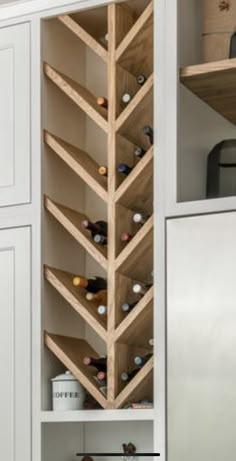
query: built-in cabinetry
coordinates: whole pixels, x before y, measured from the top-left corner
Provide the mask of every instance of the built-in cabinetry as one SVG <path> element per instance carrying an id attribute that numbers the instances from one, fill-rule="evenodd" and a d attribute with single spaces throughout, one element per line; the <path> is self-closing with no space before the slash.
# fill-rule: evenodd
<path id="1" fill-rule="evenodd" d="M 11 460 L 31 460 L 31 339 L 31 259 L 30 255 L 31 237 L 29 227 L 0 230 L 0 276 L 1 280 L 0 301 L 0 330 L 1 346 L 0 350 L 1 364 L 1 387 L 0 398 L 1 420 L 0 426 L 1 434 L 1 452 Z"/>
<path id="2" fill-rule="evenodd" d="M 31 139 L 30 126 L 30 23 L 25 23 L 0 30 L 0 64 L 1 68 L 0 85 L 0 98 L 1 102 L 0 117 L 0 135 L 1 139 L 0 160 L 0 206 L 29 203 L 31 196 L 30 159 L 30 139 Z"/>
<path id="3" fill-rule="evenodd" d="M 2 416 L 1 426 L 1 455 L 10 461 L 75 461 L 77 452 L 120 452 L 123 444 L 132 441 L 140 452 L 159 452 L 161 461 L 189 461 L 213 459 L 223 458 L 227 446 L 227 459 L 233 459 L 235 451 L 233 436 L 234 380 L 233 334 L 235 197 L 206 200 L 206 165 L 208 152 L 218 141 L 235 136 L 234 99 L 235 60 L 201 65 L 201 10 L 199 0 L 131 0 L 120 2 L 85 0 L 36 0 L 0 8 L 0 278 L 1 282 L 0 345 L 2 362 L 0 407 Z M 67 368 L 78 378 L 97 403 L 96 409 L 67 412 L 52 412 L 51 380 Z M 95 306 L 85 300 L 84 291 L 73 288 L 72 279 L 75 274 L 86 276 L 101 276 L 108 279 L 108 317 L 102 319 Z M 103 393 L 94 379 L 94 372 L 83 365 L 83 354 L 108 355 L 108 385 Z M 86 217 L 108 221 L 108 246 L 97 246 L 81 224 Z M 133 281 L 146 282 L 154 268 L 154 282 L 127 317 L 121 313 L 120 304 L 127 300 L 136 301 L 130 294 Z M 154 354 L 126 386 L 120 380 L 121 371 L 132 370 L 134 354 L 152 352 L 147 340 L 155 338 Z M 141 410 L 127 408 L 128 404 L 144 399 L 154 402 L 153 408 Z M 142 227 L 136 228 L 131 219 L 134 211 L 145 212 L 148 218 Z M 143 131 L 144 124 L 154 127 L 155 145 L 151 146 Z M 126 178 L 117 172 L 118 163 L 126 163 L 134 168 Z M 125 229 L 134 236 L 126 246 L 119 237 Z M 147 151 L 139 161 L 133 155 L 135 144 Z M 125 108 L 120 99 L 125 92 L 132 93 L 132 101 Z M 108 108 L 99 107 L 96 100 L 99 95 L 108 99 Z M 136 76 L 144 72 L 147 79 L 143 86 L 137 85 Z M 108 167 L 108 176 L 99 176 L 98 169 L 100 165 Z M 230 95 L 225 109 L 224 94 L 226 84 Z"/>

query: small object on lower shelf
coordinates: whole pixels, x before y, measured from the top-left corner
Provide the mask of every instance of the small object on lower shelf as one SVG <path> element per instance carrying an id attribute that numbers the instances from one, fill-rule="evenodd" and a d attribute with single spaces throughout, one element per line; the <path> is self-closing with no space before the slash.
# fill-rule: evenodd
<path id="1" fill-rule="evenodd" d="M 207 199 L 214 198 L 236 196 L 236 139 L 231 139 L 229 140 L 225 140 L 217 144 L 211 151 L 208 156 L 207 171 Z"/>
<path id="2" fill-rule="evenodd" d="M 144 402 L 131 403 L 131 408 L 134 409 L 153 409 L 153 402 L 144 401 Z"/>
<path id="3" fill-rule="evenodd" d="M 84 406 L 85 396 L 85 390 L 78 380 L 74 377 L 70 371 L 66 371 L 65 373 L 58 376 L 52 379 L 53 407 L 53 411 L 75 411 L 82 410 Z"/>
<path id="4" fill-rule="evenodd" d="M 91 457 L 89 456 L 85 456 L 80 460 L 83 461 L 93 461 L 95 460 Z"/>

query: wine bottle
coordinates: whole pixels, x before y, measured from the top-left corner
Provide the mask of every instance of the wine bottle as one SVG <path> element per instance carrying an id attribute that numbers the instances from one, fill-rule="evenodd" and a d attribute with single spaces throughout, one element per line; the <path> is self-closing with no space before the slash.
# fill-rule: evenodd
<path id="1" fill-rule="evenodd" d="M 151 145 L 153 145 L 154 139 L 154 137 L 153 128 L 147 125 L 145 126 L 144 126 L 143 130 L 144 134 L 148 137 Z"/>
<path id="2" fill-rule="evenodd" d="M 97 234 L 101 234 L 102 235 L 107 236 L 107 231 L 108 229 L 107 222 L 100 220 L 102 221 L 97 221 L 94 223 L 88 220 L 83 220 L 82 223 L 83 227 L 91 232 L 92 237 L 93 237 Z"/>
<path id="3" fill-rule="evenodd" d="M 154 347 L 154 338 L 151 338 L 151 340 L 150 338 L 148 342 L 151 347 Z"/>
<path id="4" fill-rule="evenodd" d="M 131 94 L 127 93 L 125 93 L 124 95 L 123 93 L 122 100 L 123 104 L 127 105 L 128 104 L 129 104 L 132 99 L 132 98 Z"/>
<path id="5" fill-rule="evenodd" d="M 146 150 L 141 147 L 136 147 L 134 151 L 134 155 L 139 158 L 141 158 L 145 155 L 146 151 Z"/>
<path id="6" fill-rule="evenodd" d="M 83 359 L 83 361 L 84 365 L 93 367 L 96 368 L 100 373 L 100 371 L 105 372 L 107 371 L 107 358 L 105 357 L 95 358 L 87 356 L 86 355 Z"/>
<path id="7" fill-rule="evenodd" d="M 107 47 L 108 43 L 108 33 L 105 34 L 105 35 L 100 38 L 100 42 L 105 46 Z"/>
<path id="8" fill-rule="evenodd" d="M 141 213 L 135 213 L 133 216 L 133 222 L 137 224 L 145 224 L 149 217 L 150 216 L 146 216 Z"/>
<path id="9" fill-rule="evenodd" d="M 102 176 L 107 177 L 108 175 L 108 168 L 105 166 L 100 166 L 98 170 L 99 174 Z"/>
<path id="10" fill-rule="evenodd" d="M 123 372 L 120 377 L 122 381 L 127 382 L 131 381 L 139 371 L 139 367 L 138 369 L 134 369 L 133 371 L 129 372 Z"/>
<path id="11" fill-rule="evenodd" d="M 137 77 L 137 83 L 141 86 L 143 86 L 147 80 L 147 79 L 144 74 L 139 74 Z"/>
<path id="12" fill-rule="evenodd" d="M 102 97 L 98 97 L 97 100 L 97 104 L 102 107 L 107 109 L 108 107 L 108 100 L 106 98 Z"/>
<path id="13" fill-rule="evenodd" d="M 149 284 L 145 285 L 147 284 L 138 283 L 134 285 L 133 286 L 133 292 L 136 294 L 144 295 L 147 292 L 151 285 Z"/>
<path id="14" fill-rule="evenodd" d="M 106 304 L 107 302 L 107 290 L 101 290 L 96 293 L 93 293 L 87 292 L 85 296 L 86 300 L 89 301 L 97 302 Z"/>
<path id="15" fill-rule="evenodd" d="M 107 306 L 103 305 L 99 305 L 97 309 L 97 311 L 99 314 L 99 315 L 103 316 L 107 315 Z"/>
<path id="16" fill-rule="evenodd" d="M 95 277 L 88 279 L 81 277 L 74 277 L 73 281 L 73 285 L 77 287 L 81 287 L 85 288 L 88 292 L 95 293 L 96 293 L 99 291 L 107 288 L 107 281 L 104 279 L 100 277 Z"/>
<path id="17" fill-rule="evenodd" d="M 133 168 L 125 164 L 121 163 L 120 165 L 119 163 L 118 169 L 117 167 L 118 172 L 126 175 L 130 175 L 129 174 L 132 170 Z"/>
<path id="18" fill-rule="evenodd" d="M 107 245 L 107 237 L 101 234 L 96 234 L 93 238 L 94 242 L 100 245 Z"/>
<path id="19" fill-rule="evenodd" d="M 97 377 L 99 381 L 105 382 L 107 378 L 107 373 L 103 371 L 99 371 L 101 372 L 98 372 Z"/>
<path id="20" fill-rule="evenodd" d="M 127 243 L 131 241 L 133 237 L 132 235 L 127 232 L 123 232 L 121 235 L 121 239 L 123 242 L 127 242 Z"/>
<path id="21" fill-rule="evenodd" d="M 121 306 L 121 310 L 126 313 L 128 313 L 132 311 L 133 309 L 137 304 L 137 302 L 133 302 L 135 303 L 123 303 Z"/>
<path id="22" fill-rule="evenodd" d="M 153 354 L 150 353 L 144 356 L 136 356 L 134 359 L 134 364 L 141 367 L 141 366 L 145 365 L 152 356 Z"/>

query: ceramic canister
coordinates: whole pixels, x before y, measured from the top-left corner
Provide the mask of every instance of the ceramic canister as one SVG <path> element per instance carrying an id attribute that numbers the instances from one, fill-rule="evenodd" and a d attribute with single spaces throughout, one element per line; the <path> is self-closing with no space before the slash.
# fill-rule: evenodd
<path id="1" fill-rule="evenodd" d="M 52 382 L 52 391 L 53 411 L 65 411 L 82 410 L 85 398 L 85 390 L 78 380 L 69 372 L 71 371 L 66 371 L 65 373 L 58 376 L 51 380 Z"/>

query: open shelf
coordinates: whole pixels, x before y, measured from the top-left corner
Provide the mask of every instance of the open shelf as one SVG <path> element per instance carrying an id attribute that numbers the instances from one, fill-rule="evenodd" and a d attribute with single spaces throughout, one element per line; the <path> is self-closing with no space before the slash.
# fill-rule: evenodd
<path id="1" fill-rule="evenodd" d="M 153 334 L 153 305 L 154 291 L 152 286 L 147 293 L 143 297 L 135 307 L 126 317 L 120 324 L 116 329 L 115 334 L 115 341 L 135 346 L 144 347 L 149 347 L 148 342 Z"/>
<path id="2" fill-rule="evenodd" d="M 66 142 L 58 137 L 53 135 L 45 130 L 44 135 L 44 141 L 76 174 L 83 179 L 90 188 L 95 192 L 105 201 L 107 201 L 107 178 L 103 177 L 98 173 L 99 165 L 85 152 Z"/>
<path id="3" fill-rule="evenodd" d="M 138 253 L 138 247 L 141 246 L 143 241 L 147 240 L 152 238 L 152 237 L 154 222 L 153 216 L 148 219 L 148 220 L 141 228 L 127 245 L 122 251 L 116 259 L 115 266 L 118 271 L 122 268 L 125 263 L 126 260 L 129 261 L 132 259 L 133 255 L 134 254 Z"/>
<path id="4" fill-rule="evenodd" d="M 153 70 L 153 9 L 154 3 L 152 0 L 130 30 L 118 47 L 116 51 L 116 61 L 123 67 L 136 76 L 141 73 L 146 72 L 149 77 Z"/>
<path id="5" fill-rule="evenodd" d="M 75 21 L 72 16 L 68 15 L 62 15 L 58 17 L 58 20 L 62 22 L 65 26 L 81 40 L 85 43 L 85 45 L 92 49 L 98 56 L 106 62 L 108 61 L 108 53 L 106 49 L 96 40 L 82 27 L 80 26 L 78 22 Z"/>
<path id="6" fill-rule="evenodd" d="M 82 226 L 82 221 L 89 218 L 85 215 L 53 201 L 49 197 L 45 196 L 44 199 L 44 204 L 47 211 L 71 234 L 88 252 L 101 266 L 105 271 L 107 268 L 107 251 L 106 247 L 96 244 L 91 237 L 89 232 Z"/>
<path id="7" fill-rule="evenodd" d="M 88 367 L 83 364 L 83 357 L 86 356 L 99 357 L 96 352 L 85 340 L 81 339 L 68 337 L 52 334 L 45 332 L 44 339 L 45 337 L 45 344 L 51 351 L 80 382 L 103 408 L 107 408 L 107 401 L 99 389 L 93 377 L 92 367 Z"/>
<path id="8" fill-rule="evenodd" d="M 140 370 L 137 374 L 126 386 L 118 395 L 115 400 L 115 408 L 119 408 L 125 405 L 129 400 L 132 395 L 132 399 L 137 397 L 137 401 L 140 395 L 144 396 L 148 399 L 152 393 L 152 377 L 154 362 L 153 356 Z"/>
<path id="9" fill-rule="evenodd" d="M 107 338 L 106 321 L 97 312 L 97 306 L 95 303 L 87 301 L 85 297 L 85 290 L 81 288 L 75 287 L 72 282 L 74 275 L 64 271 L 46 266 L 45 266 L 44 270 L 44 274 L 45 278 L 58 292 L 81 316 L 105 342 Z"/>
<path id="10" fill-rule="evenodd" d="M 153 218 L 150 219 L 143 227 L 140 231 L 140 233 L 143 236 L 139 238 L 139 233 L 136 235 L 129 244 L 117 258 L 115 264 L 116 270 L 123 274 L 131 277 L 134 279 L 145 282 L 147 277 L 150 275 L 153 269 Z M 138 261 L 142 261 L 141 265 Z"/>
<path id="11" fill-rule="evenodd" d="M 44 62 L 44 72 L 47 77 L 64 93 L 82 110 L 101 128 L 106 132 L 108 131 L 107 114 L 107 110 L 99 106 L 96 101 L 96 97 L 88 90 L 84 87 L 78 83 L 74 81 L 69 77 L 56 70 L 48 64 Z"/>
<path id="12" fill-rule="evenodd" d="M 236 59 L 229 59 L 226 60 L 184 67 L 180 71 L 180 79 L 183 84 L 201 99 L 228 120 L 234 124 L 236 124 L 236 86 L 235 82 L 236 78 Z"/>
<path id="13" fill-rule="evenodd" d="M 154 150 L 152 146 L 148 151 L 118 188 L 115 195 L 115 202 L 127 208 L 148 213 L 152 213 L 153 182 L 153 164 Z"/>
<path id="14" fill-rule="evenodd" d="M 143 296 L 133 293 L 132 285 L 137 282 L 149 283 L 151 273 L 153 269 L 153 163 L 154 149 L 143 129 L 146 124 L 153 128 L 153 0 L 129 0 L 119 4 L 115 2 L 103 7 L 63 14 L 43 22 L 47 34 L 43 54 L 45 81 L 43 86 L 43 120 L 45 128 L 42 160 L 45 173 L 43 181 L 44 204 L 48 213 L 43 213 L 43 260 L 47 262 L 44 272 L 46 282 L 43 288 L 43 328 L 45 332 L 45 345 L 57 357 L 58 361 L 48 351 L 43 351 L 42 410 L 51 409 L 49 390 L 51 378 L 62 371 L 62 365 L 69 369 L 104 410 L 86 410 L 61 414 L 48 411 L 41 412 L 41 422 L 115 421 L 152 420 L 154 410 L 126 410 L 127 405 L 142 402 L 145 398 L 153 403 L 153 359 L 149 360 L 127 386 L 120 378 L 120 372 L 134 370 L 134 355 L 154 352 L 147 341 L 153 336 L 153 287 Z M 99 315 L 97 310 L 99 303 L 86 301 L 86 289 L 74 287 L 73 278 L 77 269 L 85 277 L 104 276 L 105 269 L 108 285 L 108 300 L 104 297 L 108 315 Z M 107 396 L 105 397 L 94 378 L 94 370 L 83 365 L 83 355 L 98 357 L 107 354 Z M 105 220 L 108 225 L 108 246 L 101 246 L 95 244 L 90 234 L 81 224 L 86 218 L 92 221 Z M 121 230 L 130 232 L 133 238 L 125 247 L 117 241 Z M 126 177 L 117 171 L 118 163 L 126 163 L 133 168 L 130 174 Z M 135 212 L 143 213 L 147 220 L 144 225 L 134 224 L 132 216 Z M 138 303 L 127 316 L 120 307 L 125 301 Z M 101 94 L 109 100 L 107 109 L 97 104 L 97 98 Z M 127 107 L 122 102 L 123 92 L 130 92 L 132 99 Z M 101 176 L 98 171 L 100 165 L 108 165 L 108 177 Z M 134 154 L 138 146 L 147 152 L 140 159 Z M 143 74 L 147 79 L 141 87 L 137 81 L 138 74 Z M 63 36 L 66 42 L 66 56 L 63 55 Z M 56 154 L 48 156 L 48 147 Z M 56 46 L 59 40 L 62 51 Z M 104 37 L 108 32 L 108 44 Z M 72 56 L 67 52 L 71 48 Z"/>
<path id="15" fill-rule="evenodd" d="M 122 112 L 118 118 L 116 122 L 116 127 L 117 131 L 121 130 L 122 126 L 128 121 L 129 117 L 131 117 L 133 112 L 138 108 L 141 111 L 144 106 L 146 106 L 146 103 L 145 99 L 153 89 L 154 78 L 153 73 L 139 90 L 128 105 Z"/>

